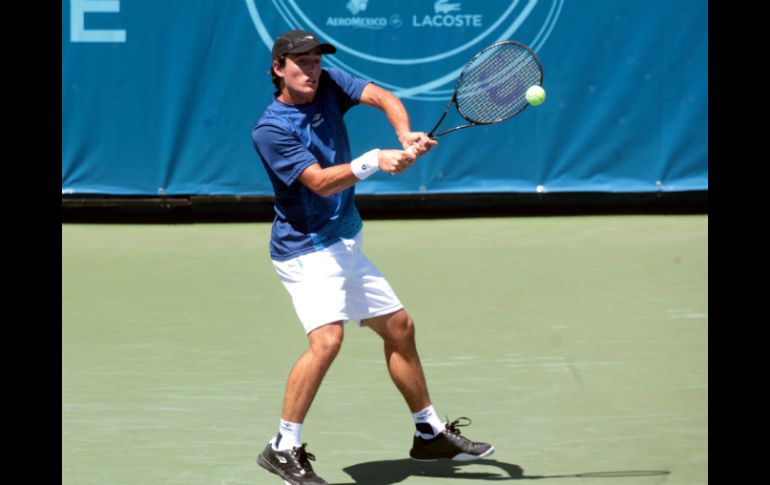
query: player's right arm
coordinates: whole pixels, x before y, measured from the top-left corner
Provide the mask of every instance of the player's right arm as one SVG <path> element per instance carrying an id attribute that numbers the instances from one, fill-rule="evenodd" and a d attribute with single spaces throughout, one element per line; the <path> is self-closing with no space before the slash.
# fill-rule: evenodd
<path id="1" fill-rule="evenodd" d="M 351 167 L 353 163 L 349 163 L 322 168 L 317 162 L 309 166 L 299 175 L 298 180 L 313 192 L 322 197 L 326 197 L 345 190 L 361 180 L 356 175 Z M 416 158 L 413 153 L 403 150 L 378 150 L 377 155 L 377 162 L 380 170 L 393 174 L 401 173 L 414 163 Z"/>
<path id="2" fill-rule="evenodd" d="M 298 181 L 320 197 L 326 197 L 345 190 L 365 178 L 361 169 L 363 159 L 370 165 L 376 164 L 376 169 L 393 174 L 401 173 L 414 163 L 416 157 L 412 152 L 404 150 L 376 150 L 376 157 L 369 153 L 351 162 L 322 168 L 312 153 L 285 130 L 274 124 L 264 124 L 252 130 L 252 140 L 258 152 L 272 173 L 287 187 Z"/>

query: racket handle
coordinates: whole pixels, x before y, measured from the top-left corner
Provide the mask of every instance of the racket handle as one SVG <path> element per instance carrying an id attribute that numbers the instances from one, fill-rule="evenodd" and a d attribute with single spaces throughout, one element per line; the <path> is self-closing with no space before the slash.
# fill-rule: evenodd
<path id="1" fill-rule="evenodd" d="M 405 151 L 409 152 L 410 153 L 414 154 L 414 150 L 415 146 L 414 144 L 412 145 L 410 145 Z"/>

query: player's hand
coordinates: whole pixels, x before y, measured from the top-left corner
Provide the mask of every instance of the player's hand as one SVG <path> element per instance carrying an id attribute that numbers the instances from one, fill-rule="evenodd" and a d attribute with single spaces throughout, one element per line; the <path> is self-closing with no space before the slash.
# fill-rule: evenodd
<path id="1" fill-rule="evenodd" d="M 416 157 L 422 156 L 438 144 L 438 143 L 435 139 L 431 138 L 425 132 L 409 132 L 400 136 L 399 139 L 405 149 L 414 153 Z"/>
<path id="2" fill-rule="evenodd" d="M 378 160 L 380 169 L 383 171 L 394 175 L 402 172 L 411 166 L 416 161 L 416 155 L 410 151 L 404 150 L 381 149 L 378 153 Z"/>

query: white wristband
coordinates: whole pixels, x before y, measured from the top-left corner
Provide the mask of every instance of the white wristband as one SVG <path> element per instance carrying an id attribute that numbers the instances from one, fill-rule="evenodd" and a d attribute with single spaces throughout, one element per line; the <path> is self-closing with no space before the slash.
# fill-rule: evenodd
<path id="1" fill-rule="evenodd" d="M 379 170 L 379 162 L 378 155 L 379 149 L 374 149 L 365 153 L 352 161 L 350 165 L 352 171 L 359 180 L 363 180 Z"/>

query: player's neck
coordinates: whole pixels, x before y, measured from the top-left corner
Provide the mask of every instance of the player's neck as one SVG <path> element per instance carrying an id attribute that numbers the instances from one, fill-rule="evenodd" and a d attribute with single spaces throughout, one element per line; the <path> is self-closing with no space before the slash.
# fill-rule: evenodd
<path id="1" fill-rule="evenodd" d="M 289 88 L 284 88 L 281 93 L 276 99 L 285 104 L 292 105 L 299 105 L 308 104 L 313 102 L 315 97 L 315 92 L 311 95 L 305 95 L 301 93 L 294 92 L 288 89 Z"/>

